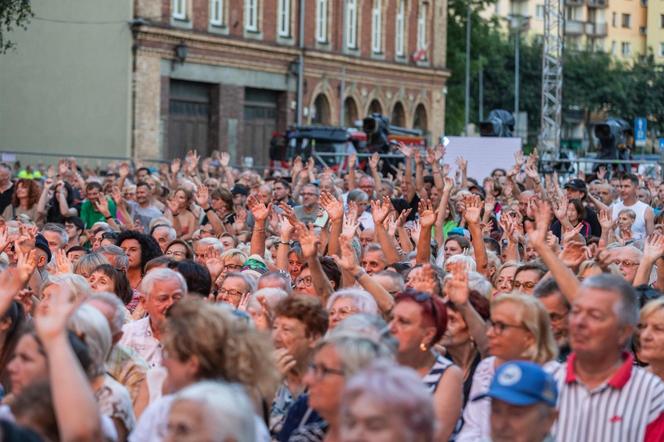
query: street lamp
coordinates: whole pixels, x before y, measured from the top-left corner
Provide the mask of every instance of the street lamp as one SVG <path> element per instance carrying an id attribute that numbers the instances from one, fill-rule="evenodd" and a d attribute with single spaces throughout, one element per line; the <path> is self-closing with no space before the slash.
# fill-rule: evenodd
<path id="1" fill-rule="evenodd" d="M 518 128 L 518 118 L 520 102 L 520 44 L 521 32 L 528 30 L 530 17 L 518 14 L 510 14 L 507 19 L 509 22 L 509 30 L 513 33 L 515 41 L 515 63 L 514 82 L 515 80 L 514 89 L 515 89 L 514 96 L 514 116 Z"/>

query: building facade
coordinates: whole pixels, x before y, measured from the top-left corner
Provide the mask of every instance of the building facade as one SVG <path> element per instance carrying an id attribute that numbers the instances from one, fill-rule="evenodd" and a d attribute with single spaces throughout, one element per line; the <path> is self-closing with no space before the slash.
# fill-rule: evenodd
<path id="1" fill-rule="evenodd" d="M 565 19 L 564 35 L 566 49 L 601 51 L 609 53 L 618 60 L 628 62 L 642 56 L 652 54 L 658 62 L 664 61 L 664 3 L 660 0 L 562 0 Z M 483 12 L 485 17 L 495 16 L 502 17 L 506 30 L 511 17 L 520 17 L 527 22 L 526 31 L 530 38 L 540 39 L 544 32 L 544 0 L 498 0 Z"/>
<path id="2" fill-rule="evenodd" d="M 229 151 L 236 162 L 251 156 L 254 165 L 266 165 L 269 140 L 274 132 L 282 132 L 295 123 L 350 126 L 374 111 L 388 116 L 393 124 L 409 128 L 419 128 L 433 138 L 442 134 L 445 108 L 445 83 L 450 73 L 445 69 L 447 4 L 445 0 L 135 0 L 134 38 L 133 149 L 135 156 L 171 158 L 182 155 L 188 148 L 197 148 L 203 155 L 217 149 Z M 300 61 L 304 75 L 299 82 Z M 301 88 L 301 100 L 298 96 L 298 84 Z M 300 18 L 304 24 L 301 33 Z"/>

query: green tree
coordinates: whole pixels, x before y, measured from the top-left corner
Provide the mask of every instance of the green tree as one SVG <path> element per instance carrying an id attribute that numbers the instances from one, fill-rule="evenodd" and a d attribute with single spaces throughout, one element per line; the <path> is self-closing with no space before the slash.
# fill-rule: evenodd
<path id="1" fill-rule="evenodd" d="M 0 54 L 4 53 L 8 50 L 14 47 L 14 43 L 5 36 L 15 28 L 18 27 L 26 29 L 30 19 L 33 15 L 29 0 L 0 0 Z"/>

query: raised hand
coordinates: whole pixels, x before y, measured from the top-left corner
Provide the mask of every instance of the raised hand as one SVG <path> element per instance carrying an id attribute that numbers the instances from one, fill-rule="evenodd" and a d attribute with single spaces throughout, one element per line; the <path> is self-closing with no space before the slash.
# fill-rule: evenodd
<path id="1" fill-rule="evenodd" d="M 301 224 L 296 227 L 296 231 L 299 237 L 299 241 L 302 251 L 303 256 L 308 259 L 317 257 L 320 240 L 316 234 L 313 228 Z"/>
<path id="2" fill-rule="evenodd" d="M 372 171 L 377 171 L 380 159 L 380 155 L 376 152 L 372 154 L 372 155 L 369 159 L 369 166 Z"/>
<path id="3" fill-rule="evenodd" d="M 284 215 L 279 215 L 279 233 L 281 241 L 289 241 L 293 232 L 294 227 Z"/>
<path id="4" fill-rule="evenodd" d="M 344 214 L 343 203 L 328 192 L 322 192 L 320 198 L 320 204 L 327 213 L 331 222 L 340 221 L 343 217 Z"/>
<path id="5" fill-rule="evenodd" d="M 432 206 L 431 200 L 420 200 L 418 210 L 420 217 L 420 223 L 422 228 L 430 228 L 435 222 L 436 216 Z"/>
<path id="6" fill-rule="evenodd" d="M 382 224 L 385 219 L 389 213 L 393 208 L 392 204 L 389 197 L 383 197 L 382 201 L 374 200 L 371 201 L 371 210 L 373 219 L 375 224 Z"/>
<path id="7" fill-rule="evenodd" d="M 124 200 L 121 192 L 119 186 L 118 186 L 113 185 L 112 188 L 111 193 L 111 197 L 117 206 L 121 206 L 124 202 Z"/>
<path id="8" fill-rule="evenodd" d="M 664 235 L 654 233 L 647 239 L 644 248 L 644 259 L 649 261 L 654 262 L 661 257 L 664 253 Z"/>
<path id="9" fill-rule="evenodd" d="M 179 213 L 180 205 L 179 207 L 179 202 L 173 197 L 172 197 L 166 200 L 167 209 L 168 208 L 169 209 L 173 216 L 177 216 Z"/>
<path id="10" fill-rule="evenodd" d="M 58 337 L 66 333 L 67 325 L 69 318 L 76 308 L 78 304 L 74 302 L 75 297 L 72 288 L 65 284 L 55 284 L 48 301 L 40 303 L 37 309 L 35 319 L 35 327 L 37 334 L 43 343 L 47 343 Z"/>
<path id="11" fill-rule="evenodd" d="M 99 199 L 94 202 L 94 203 L 96 210 L 100 212 L 104 217 L 108 217 L 111 216 L 109 205 L 108 201 L 105 195 L 101 195 Z"/>
<path id="12" fill-rule="evenodd" d="M 271 206 L 270 202 L 267 206 L 260 201 L 256 195 L 250 195 L 247 200 L 247 207 L 252 213 L 254 217 L 257 222 L 262 222 L 266 220 L 270 212 Z"/>
<path id="13" fill-rule="evenodd" d="M 279 207 L 282 211 L 283 215 L 289 222 L 292 226 L 296 225 L 300 222 L 295 213 L 292 207 L 291 207 L 287 204 L 283 202 L 279 203 Z"/>
<path id="14" fill-rule="evenodd" d="M 410 214 L 412 210 L 412 208 L 408 208 L 406 209 L 401 211 L 401 212 L 398 216 L 396 221 L 398 227 L 403 227 L 407 221 L 407 219 Z"/>
<path id="15" fill-rule="evenodd" d="M 122 162 L 119 167 L 118 171 L 119 175 L 121 178 L 125 178 L 129 175 L 130 171 L 129 166 L 126 162 Z"/>
<path id="16" fill-rule="evenodd" d="M 520 149 L 519 151 L 515 152 L 514 156 L 515 160 L 515 165 L 518 165 L 519 167 L 525 163 L 525 161 L 523 153 Z"/>
<path id="17" fill-rule="evenodd" d="M 216 281 L 220 274 L 223 272 L 225 265 L 221 256 L 220 252 L 210 245 L 205 251 L 204 254 L 205 265 L 210 273 L 212 281 Z"/>
<path id="18" fill-rule="evenodd" d="M 57 249 L 55 256 L 55 263 L 56 273 L 59 274 L 69 273 L 73 273 L 73 266 L 70 260 L 67 258 L 66 253 L 63 249 Z"/>
<path id="19" fill-rule="evenodd" d="M 586 253 L 585 244 L 581 242 L 575 241 L 568 241 L 563 243 L 563 248 L 559 255 L 559 257 L 564 264 L 569 267 L 573 269 L 577 269 L 580 265 L 586 258 Z"/>
<path id="20" fill-rule="evenodd" d="M 173 160 L 172 161 L 170 165 L 170 170 L 173 175 L 177 175 L 181 168 L 181 160 L 178 158 L 177 158 Z"/>
<path id="21" fill-rule="evenodd" d="M 445 293 L 448 297 L 450 301 L 456 305 L 463 305 L 468 303 L 470 292 L 469 294 L 468 275 L 468 269 L 466 264 L 462 262 L 455 262 L 447 265 L 449 271 L 453 277 L 445 282 Z"/>
<path id="22" fill-rule="evenodd" d="M 32 249 L 27 253 L 23 253 L 20 247 L 17 247 L 16 250 L 17 256 L 17 260 L 16 269 L 17 273 L 16 275 L 19 280 L 23 284 L 27 283 L 37 267 L 36 249 Z"/>
<path id="23" fill-rule="evenodd" d="M 546 201 L 539 201 L 537 204 L 537 209 L 535 212 L 535 221 L 534 226 L 530 223 L 527 224 L 526 229 L 530 243 L 536 248 L 539 246 L 546 246 L 547 236 L 551 219 L 551 207 Z"/>
<path id="24" fill-rule="evenodd" d="M 456 158 L 455 162 L 457 165 L 458 169 L 462 171 L 466 171 L 467 170 L 468 162 L 467 160 L 460 156 Z"/>
<path id="25" fill-rule="evenodd" d="M 599 220 L 600 225 L 603 231 L 609 231 L 613 229 L 614 223 L 608 211 L 606 210 L 600 210 L 598 218 Z"/>
<path id="26" fill-rule="evenodd" d="M 353 273 L 359 269 L 359 264 L 354 250 L 352 246 L 350 241 L 342 241 L 340 245 L 342 256 L 333 255 L 332 257 L 337 265 L 343 270 Z"/>
<path id="27" fill-rule="evenodd" d="M 397 229 L 397 227 L 398 229 L 396 212 L 395 211 L 391 211 L 383 223 L 389 235 L 394 238 L 396 235 Z"/>
<path id="28" fill-rule="evenodd" d="M 478 195 L 471 194 L 464 196 L 465 209 L 463 215 L 465 221 L 469 224 L 479 224 L 481 218 L 482 202 Z"/>
<path id="29" fill-rule="evenodd" d="M 199 185 L 197 188 L 196 197 L 196 201 L 199 206 L 204 209 L 210 208 L 209 207 L 209 191 L 206 185 Z"/>
<path id="30" fill-rule="evenodd" d="M 413 147 L 409 145 L 408 147 L 404 142 L 400 142 L 398 148 L 399 151 L 407 158 L 412 156 L 413 154 Z"/>
<path id="31" fill-rule="evenodd" d="M 607 170 L 606 166 L 602 165 L 601 164 L 598 168 L 596 175 L 598 180 L 604 181 L 606 177 L 607 171 Z"/>
<path id="32" fill-rule="evenodd" d="M 359 226 L 359 222 L 355 213 L 354 217 L 349 211 L 349 215 L 344 218 L 342 228 L 342 236 L 345 240 L 350 241 L 354 237 Z"/>
<path id="33" fill-rule="evenodd" d="M 583 228 L 583 225 L 584 224 L 580 223 L 576 225 L 578 226 L 573 227 L 570 229 L 565 230 L 563 226 L 563 230 L 562 235 L 562 240 L 563 244 L 570 241 L 574 240 L 580 233 Z"/>
<path id="34" fill-rule="evenodd" d="M 227 152 L 222 152 L 219 159 L 221 167 L 226 168 L 229 166 L 230 162 L 230 154 Z"/>
<path id="35" fill-rule="evenodd" d="M 410 235 L 413 242 L 416 243 L 418 242 L 420 234 L 422 228 L 421 224 L 419 220 L 415 220 L 412 224 L 410 228 Z"/>

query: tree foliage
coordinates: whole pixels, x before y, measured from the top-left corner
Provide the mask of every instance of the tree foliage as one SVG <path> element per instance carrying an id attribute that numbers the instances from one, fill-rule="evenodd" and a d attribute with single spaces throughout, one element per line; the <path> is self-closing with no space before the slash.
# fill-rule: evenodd
<path id="1" fill-rule="evenodd" d="M 655 64 L 652 55 L 629 65 L 618 63 L 608 54 L 600 52 L 564 50 L 563 59 L 563 112 L 570 110 L 582 110 L 587 123 L 591 116 L 601 112 L 631 121 L 639 115 L 649 118 L 649 128 L 664 131 L 664 65 Z M 485 0 L 472 3 L 470 123 L 479 123 L 479 87 L 478 74 L 481 66 L 483 73 L 484 117 L 493 109 L 514 110 L 514 37 L 501 30 L 497 19 L 484 20 L 478 12 L 492 2 Z M 447 83 L 446 132 L 450 134 L 462 134 L 464 119 L 466 13 L 467 2 L 462 0 L 449 0 L 447 64 L 452 73 Z M 535 144 L 540 126 L 541 95 L 542 46 L 531 38 L 522 38 L 520 46 L 520 110 L 528 113 L 528 144 Z"/>
<path id="2" fill-rule="evenodd" d="M 8 50 L 14 47 L 14 43 L 6 37 L 15 27 L 26 29 L 30 19 L 33 15 L 30 2 L 29 0 L 0 0 L 0 54 L 4 53 Z"/>

